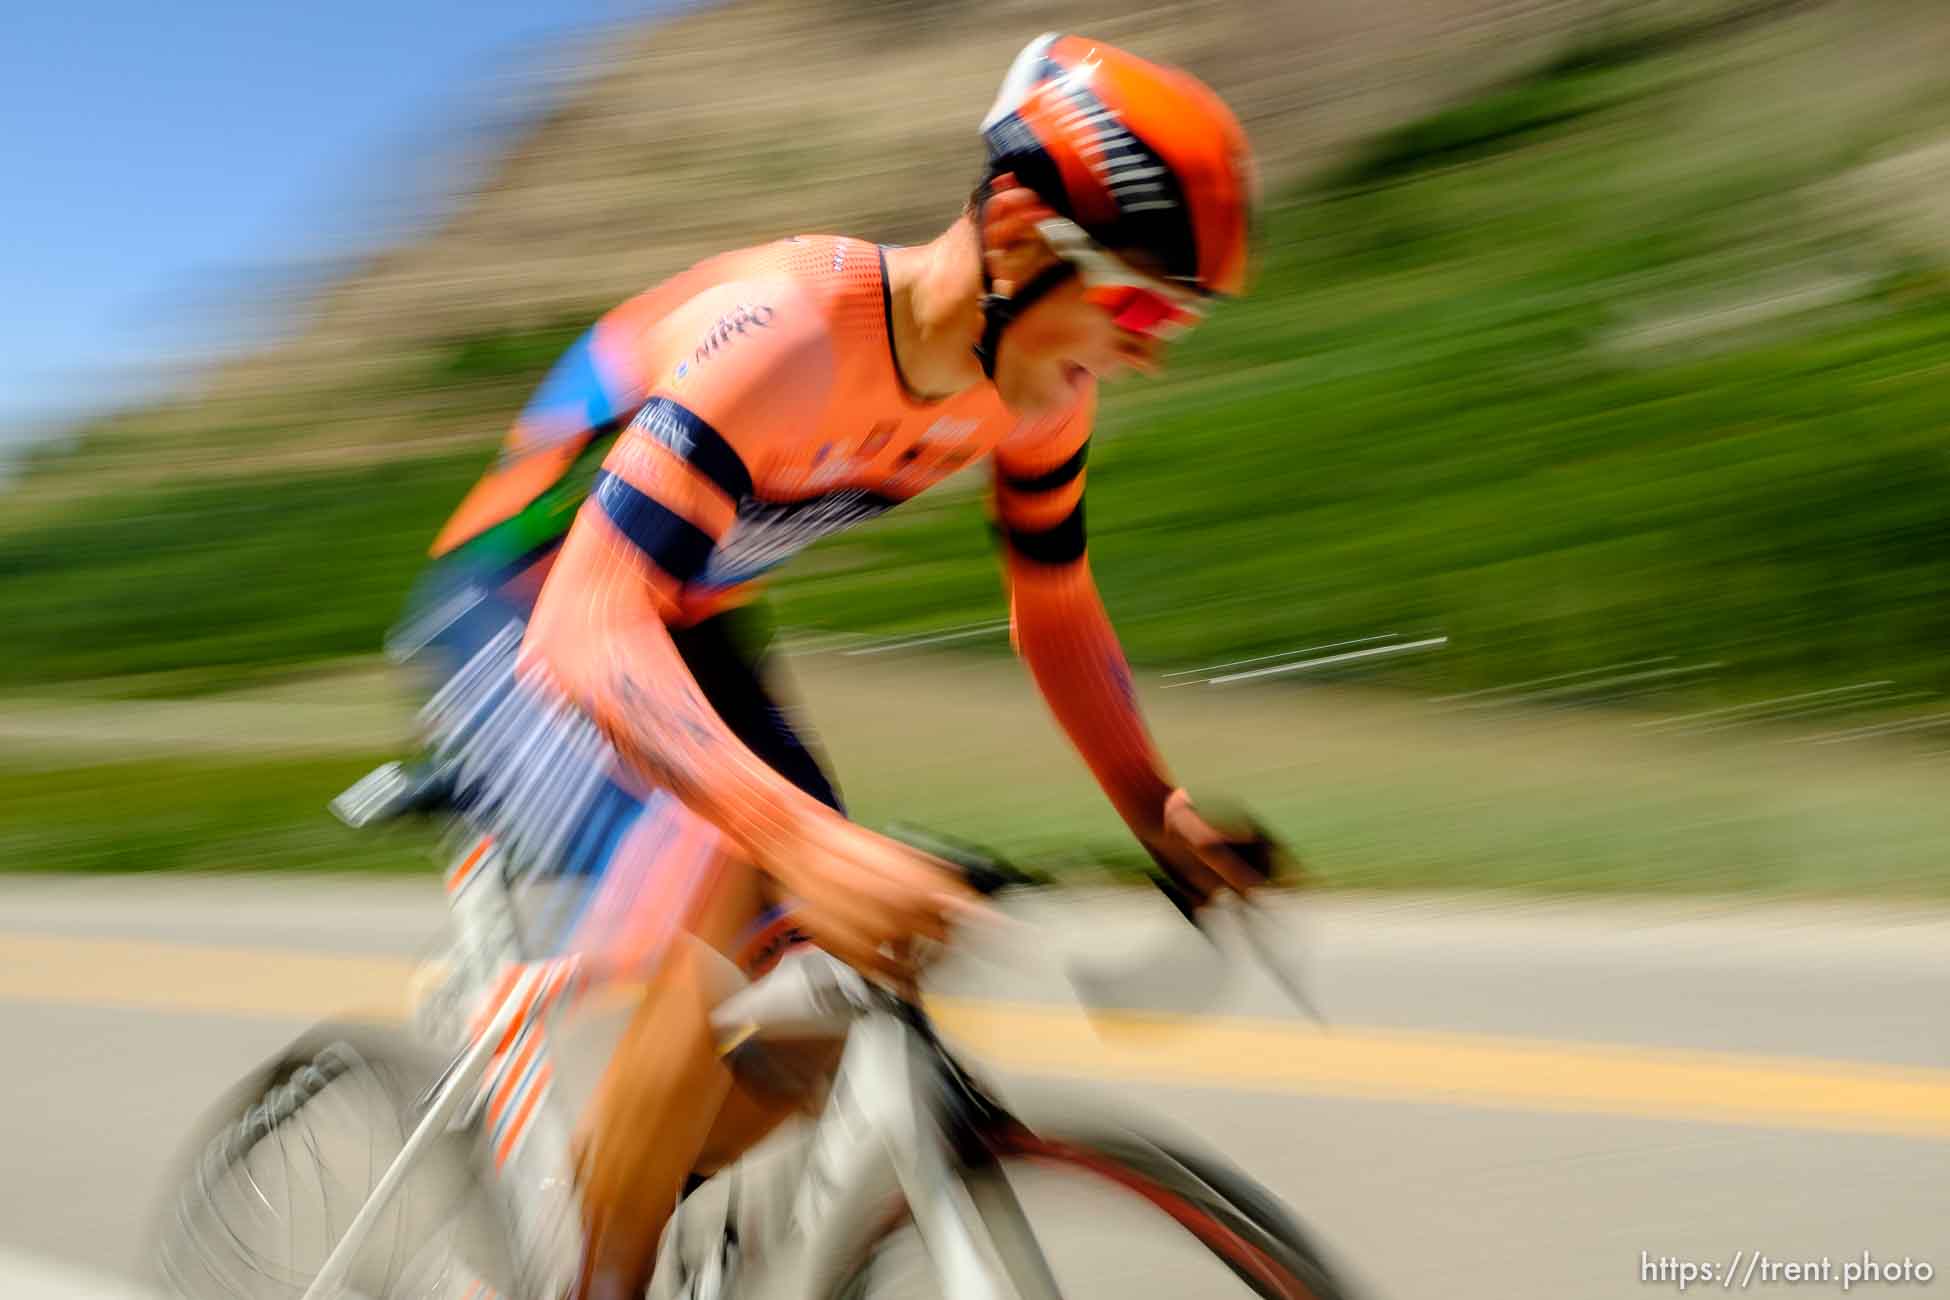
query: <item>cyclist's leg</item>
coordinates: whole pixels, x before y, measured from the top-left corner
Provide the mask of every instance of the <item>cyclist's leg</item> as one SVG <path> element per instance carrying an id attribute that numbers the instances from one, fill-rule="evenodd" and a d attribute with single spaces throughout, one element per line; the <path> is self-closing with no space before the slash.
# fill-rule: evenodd
<path id="1" fill-rule="evenodd" d="M 674 630 L 671 637 L 707 700 L 737 738 L 778 773 L 809 794 L 838 811 L 844 812 L 843 801 L 819 755 L 808 745 L 777 682 L 769 649 L 768 618 L 762 605 L 746 605 L 725 612 L 694 627 Z"/>
<path id="2" fill-rule="evenodd" d="M 717 998 L 708 962 L 693 943 L 666 942 L 586 1118 L 580 1174 L 590 1243 L 583 1284 L 590 1297 L 639 1296 L 649 1280 L 659 1237 L 690 1173 L 734 1159 L 790 1113 L 791 1106 L 736 1090 L 709 1034 L 709 1013 Z M 656 870 L 661 886 L 638 894 L 628 906 L 670 938 L 683 933 L 724 955 L 741 961 L 757 937 L 774 952 L 781 924 L 773 924 L 767 880 L 735 854 L 717 831 L 672 803 L 662 813 L 679 827 L 658 840 Z M 800 740 L 770 692 L 742 621 L 720 618 L 674 635 L 707 700 L 742 741 L 789 779 L 837 809 L 838 797 L 815 758 Z"/>
<path id="3" fill-rule="evenodd" d="M 842 800 L 818 754 L 809 747 L 781 699 L 766 651 L 770 638 L 770 618 L 762 605 L 743 607 L 681 634 L 680 646 L 707 696 L 735 734 L 776 771 L 835 810 L 844 812 Z M 755 1094 L 736 1084 L 725 1099 L 698 1164 L 698 1172 L 709 1173 L 733 1161 L 796 1111 L 793 1102 Z M 734 947 L 718 947 L 753 979 L 775 964 L 792 946 L 809 941 L 774 896 L 769 879 L 752 878 L 766 905 L 738 937 Z M 836 1065 L 840 1046 L 808 1044 L 803 1065 L 816 1072 Z"/>
<path id="4" fill-rule="evenodd" d="M 803 1111 L 806 1099 L 752 1090 L 742 1081 L 736 1081 L 724 1100 L 693 1172 L 708 1176 L 737 1160 L 786 1120 Z M 771 968 L 794 944 L 809 942 L 793 923 L 790 915 L 776 904 L 768 904 L 758 918 L 742 932 L 733 951 L 746 976 L 755 979 Z M 768 1049 L 768 1056 L 787 1068 L 794 1078 L 830 1078 L 839 1063 L 842 1042 L 813 1042 L 780 1044 Z M 770 898 L 769 881 L 760 878 L 756 883 L 764 896 Z"/>
<path id="5" fill-rule="evenodd" d="M 708 699 L 736 736 L 770 767 L 804 791 L 844 816 L 845 805 L 818 752 L 806 742 L 771 669 L 769 617 L 759 605 L 738 608 L 676 636 L 681 651 Z M 793 946 L 810 941 L 796 925 L 766 879 L 758 881 L 768 904 L 726 953 L 752 978 L 776 963 Z"/>
<path id="6" fill-rule="evenodd" d="M 589 1300 L 636 1300 L 647 1287 L 661 1233 L 711 1136 L 733 1081 L 713 1042 L 708 1016 L 719 995 L 708 958 L 692 943 L 672 943 L 658 961 L 599 1086 L 580 1140 L 579 1177 L 588 1243 L 581 1287 Z M 726 948 L 760 905 L 756 872 L 727 857 L 710 892 L 685 923 L 699 942 Z"/>

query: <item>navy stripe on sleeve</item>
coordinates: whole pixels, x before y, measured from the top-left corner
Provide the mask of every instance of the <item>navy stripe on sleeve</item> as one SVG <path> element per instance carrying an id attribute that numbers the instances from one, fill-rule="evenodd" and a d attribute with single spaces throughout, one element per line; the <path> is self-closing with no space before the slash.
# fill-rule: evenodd
<path id="1" fill-rule="evenodd" d="M 653 398 L 638 411 L 632 426 L 685 460 L 708 478 L 735 503 L 749 497 L 754 489 L 751 474 L 732 445 L 705 420 L 676 401 L 661 396 Z"/>
<path id="2" fill-rule="evenodd" d="M 1086 463 L 1089 444 L 1087 439 L 1070 458 L 1056 468 L 1037 475 L 1019 476 L 1004 473 L 1003 482 L 1010 490 L 1021 493 L 1037 493 L 1050 491 L 1061 487 L 1073 481 L 1082 473 Z"/>
<path id="3" fill-rule="evenodd" d="M 614 525 L 669 575 L 681 582 L 691 581 L 707 564 L 715 543 L 708 534 L 618 476 L 606 471 L 598 472 L 591 496 Z"/>
<path id="4" fill-rule="evenodd" d="M 1004 529 L 1011 549 L 1025 558 L 1042 564 L 1059 565 L 1073 562 L 1083 557 L 1086 547 L 1083 504 L 1080 500 L 1075 507 L 1062 521 L 1050 528 L 1033 531 L 1011 528 Z"/>

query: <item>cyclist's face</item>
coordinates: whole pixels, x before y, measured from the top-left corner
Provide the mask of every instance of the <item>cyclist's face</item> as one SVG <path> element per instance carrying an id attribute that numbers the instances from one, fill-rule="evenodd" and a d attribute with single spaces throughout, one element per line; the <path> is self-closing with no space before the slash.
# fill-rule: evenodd
<path id="1" fill-rule="evenodd" d="M 1090 301 L 1081 281 L 1073 277 L 1029 308 L 1004 334 L 996 378 L 1002 397 L 1012 409 L 1027 412 L 1057 409 L 1072 402 L 1091 376 L 1109 380 L 1129 370 L 1155 375 L 1161 368 L 1164 343 L 1156 337 L 1121 327 L 1102 303 Z"/>

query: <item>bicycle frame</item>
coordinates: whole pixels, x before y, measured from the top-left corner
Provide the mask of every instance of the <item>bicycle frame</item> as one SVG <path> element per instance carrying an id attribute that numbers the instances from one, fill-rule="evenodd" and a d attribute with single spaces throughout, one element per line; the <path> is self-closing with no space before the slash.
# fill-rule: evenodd
<path id="1" fill-rule="evenodd" d="M 952 1065 L 915 1011 L 876 991 L 880 1003 L 853 1022 L 835 1081 L 814 1131 L 789 1230 L 782 1224 L 762 1273 L 737 1293 L 749 1300 L 810 1300 L 829 1295 L 843 1282 L 896 1209 L 904 1203 L 929 1255 L 945 1300 L 1057 1300 L 1056 1284 L 1000 1171 L 991 1164 L 966 1164 L 952 1139 Z"/>
<path id="2" fill-rule="evenodd" d="M 721 1004 L 712 1022 L 723 1048 L 759 1048 L 770 1038 L 845 1038 L 840 1066 L 812 1132 L 790 1224 L 772 1225 L 776 1248 L 760 1277 L 736 1279 L 734 1291 L 748 1300 L 814 1300 L 841 1282 L 892 1212 L 904 1202 L 936 1268 L 947 1300 L 1057 1300 L 1054 1279 L 1005 1180 L 992 1163 L 966 1160 L 973 1111 L 999 1116 L 934 1037 L 924 1013 L 817 950 L 805 949 Z M 421 1100 L 421 1118 L 303 1295 L 303 1300 L 337 1300 L 361 1247 L 416 1161 L 443 1132 L 474 1125 L 488 1138 L 498 1182 L 514 1222 L 517 1266 L 523 1287 L 551 1300 L 574 1281 L 583 1243 L 568 1133 L 544 1039 L 548 1017 L 616 977 L 582 955 L 530 962 L 521 954 L 509 875 L 491 839 L 474 839 L 446 875 L 447 894 L 460 940 L 460 980 L 485 1002 L 473 1018 L 466 1045 Z M 462 1293 L 472 1300 L 494 1300 L 494 1290 L 475 1281 Z"/>

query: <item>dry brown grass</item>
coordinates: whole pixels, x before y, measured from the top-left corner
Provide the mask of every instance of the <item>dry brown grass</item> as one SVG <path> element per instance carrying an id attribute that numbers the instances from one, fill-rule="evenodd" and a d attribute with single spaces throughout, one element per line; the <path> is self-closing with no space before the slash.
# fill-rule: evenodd
<path id="1" fill-rule="evenodd" d="M 1944 897 L 1941 849 L 1950 818 L 1940 797 L 1946 757 L 1911 737 L 1816 745 L 1823 725 L 1676 735 L 1636 726 L 1628 714 L 1447 709 L 1428 701 L 1351 687 L 1276 685 L 1169 689 L 1149 676 L 1139 684 L 1147 716 L 1177 775 L 1196 790 L 1242 799 L 1303 846 L 1323 876 L 1340 884 L 1638 890 L 1765 890 L 1896 897 Z M 871 823 L 904 818 L 1057 864 L 1104 849 L 1129 853 L 1127 836 L 1046 712 L 1021 666 L 994 658 L 899 653 L 865 656 L 789 652 L 789 675 L 855 813 Z M 368 663 L 199 701 L 66 698 L 0 698 L 0 745 L 17 754 L 14 770 L 149 758 L 282 761 L 283 757 L 375 754 L 400 744 L 410 725 L 402 683 Z"/>
<path id="2" fill-rule="evenodd" d="M 808 3 L 804 0 L 745 0 L 631 34 L 545 92 L 552 103 L 515 147 L 454 201 L 445 222 L 381 256 L 310 303 L 300 337 L 223 371 L 213 395 L 291 387 L 295 373 L 336 386 L 417 342 L 529 322 L 616 300 L 713 251 L 798 230 L 836 229 L 896 242 L 926 238 L 952 218 L 980 163 L 974 128 L 1010 56 L 1042 29 L 1082 30 L 1188 67 L 1209 79 L 1236 104 L 1259 150 L 1269 186 L 1280 186 L 1372 133 L 1533 61 L 1618 0 L 1396 0 L 1354 5 L 1305 0 L 1259 5 L 1210 0 L 1137 8 L 1091 3 Z M 1632 0 L 1629 8 L 1672 7 L 1657 0 Z"/>
<path id="3" fill-rule="evenodd" d="M 711 252 L 803 230 L 839 230 L 897 243 L 927 238 L 952 218 L 980 163 L 974 126 L 1014 50 L 1043 29 L 1084 31 L 1197 71 L 1233 101 L 1253 138 L 1269 191 L 1341 157 L 1367 137 L 1536 63 L 1575 40 L 1633 23 L 1800 8 L 1812 0 L 1290 0 L 1266 4 L 1197 0 L 1135 8 L 1087 0 L 838 0 L 736 0 L 666 24 L 627 31 L 505 85 L 510 102 L 534 104 L 532 125 L 449 201 L 445 216 L 297 306 L 291 336 L 214 369 L 188 398 L 119 424 L 128 445 L 90 462 L 91 492 L 163 478 L 356 463 L 493 440 L 520 394 L 452 396 L 399 390 L 403 363 L 448 340 L 593 313 Z M 271 441 L 229 431 L 267 423 L 281 432 Z"/>

